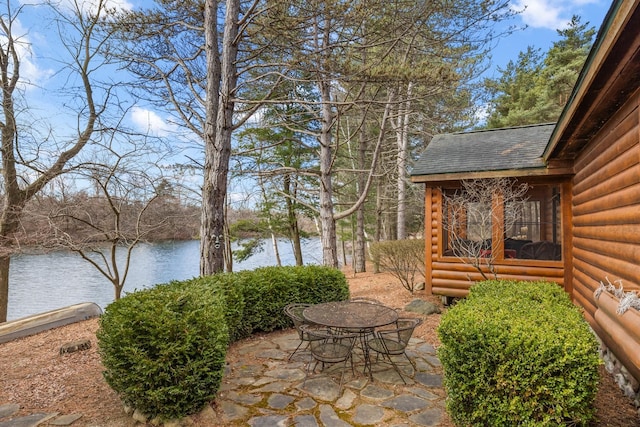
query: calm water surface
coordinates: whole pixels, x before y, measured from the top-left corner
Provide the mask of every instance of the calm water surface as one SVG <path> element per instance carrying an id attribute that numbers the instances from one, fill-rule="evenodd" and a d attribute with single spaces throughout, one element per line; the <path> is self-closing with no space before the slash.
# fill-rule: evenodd
<path id="1" fill-rule="evenodd" d="M 11 320 L 83 302 L 95 302 L 103 308 L 114 300 L 114 292 L 112 284 L 86 261 L 82 260 L 77 254 L 62 251 L 47 254 L 27 255 L 18 255 L 11 259 L 8 320 Z M 190 241 L 168 242 L 138 245 L 134 250 L 131 267 L 125 285 L 123 294 L 174 280 L 185 280 L 199 275 L 199 240 Z M 254 269 L 258 267 L 275 265 L 275 259 L 270 242 L 264 242 L 264 250 L 242 263 L 234 263 L 234 271 Z M 303 247 L 304 264 L 321 264 L 322 253 L 319 238 L 306 240 Z M 286 241 L 282 241 L 278 244 L 282 265 L 295 265 L 291 245 Z"/>

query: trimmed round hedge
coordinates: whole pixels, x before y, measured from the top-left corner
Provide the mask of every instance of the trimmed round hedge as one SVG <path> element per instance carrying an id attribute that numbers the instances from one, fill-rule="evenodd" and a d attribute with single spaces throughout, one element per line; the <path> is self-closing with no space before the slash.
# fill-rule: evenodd
<path id="1" fill-rule="evenodd" d="M 447 410 L 456 424 L 468 426 L 515 426 L 587 425 L 594 416 L 593 402 L 597 393 L 599 359 L 597 351 L 598 345 L 579 308 L 572 304 L 567 294 L 555 283 L 537 282 L 488 281 L 473 285 L 468 297 L 450 309 L 442 317 L 438 332 L 442 345 L 437 351 L 444 369 L 447 397 Z"/>
<path id="2" fill-rule="evenodd" d="M 225 358 L 229 340 L 223 309 L 223 297 L 221 293 L 212 292 L 201 286 L 186 286 L 180 282 L 174 282 L 133 293 L 109 305 L 102 316 L 97 334 L 100 354 L 105 367 L 104 376 L 107 382 L 118 394 L 124 403 L 150 416 L 165 419 L 179 418 L 196 412 L 213 399 L 221 382 L 225 366 Z"/>

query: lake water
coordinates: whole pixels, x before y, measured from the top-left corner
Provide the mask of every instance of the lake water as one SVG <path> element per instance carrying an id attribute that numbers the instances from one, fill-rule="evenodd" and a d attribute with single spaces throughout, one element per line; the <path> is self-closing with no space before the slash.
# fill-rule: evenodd
<path id="1" fill-rule="evenodd" d="M 8 321 L 83 302 L 93 302 L 104 308 L 114 300 L 114 289 L 110 282 L 92 266 L 78 255 L 70 252 L 61 251 L 45 254 L 26 254 L 14 256 L 11 261 L 8 317 Z M 190 279 L 199 275 L 199 240 L 168 242 L 138 245 L 134 250 L 130 269 L 124 288 L 123 294 L 174 280 Z M 234 262 L 234 271 L 254 269 L 258 267 L 275 265 L 275 259 L 270 241 L 264 241 L 263 250 L 242 263 Z M 303 244 L 303 259 L 306 264 L 322 264 L 321 242 L 318 238 L 306 240 Z M 295 265 L 295 260 L 290 242 L 282 240 L 278 246 L 282 265 Z"/>

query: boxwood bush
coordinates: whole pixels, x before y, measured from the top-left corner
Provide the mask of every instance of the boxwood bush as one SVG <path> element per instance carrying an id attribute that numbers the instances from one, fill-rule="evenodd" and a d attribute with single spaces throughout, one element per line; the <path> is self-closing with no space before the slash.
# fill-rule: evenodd
<path id="1" fill-rule="evenodd" d="M 269 267 L 235 273 L 219 274 L 159 285 L 153 288 L 132 293 L 106 307 L 97 336 L 100 352 L 105 369 L 104 378 L 126 404 L 150 416 L 157 416 L 163 419 L 179 418 L 196 412 L 213 399 L 218 390 L 224 371 L 226 350 L 229 343 L 257 332 L 266 332 L 291 326 L 291 321 L 283 312 L 284 305 L 293 302 L 317 303 L 348 299 L 349 295 L 348 282 L 340 270 L 319 266 L 300 267 Z"/>
<path id="2" fill-rule="evenodd" d="M 457 425 L 472 426 L 508 426 L 587 425 L 594 415 L 593 402 L 597 393 L 599 359 L 597 351 L 597 342 L 579 308 L 573 305 L 568 296 L 557 284 L 540 282 L 487 281 L 473 286 L 468 297 L 453 307 L 442 317 L 438 332 L 442 345 L 437 351 L 444 369 L 447 397 L 447 411 Z"/>
<path id="3" fill-rule="evenodd" d="M 304 267 L 265 267 L 250 271 L 238 273 L 245 279 L 241 281 L 244 290 L 245 306 L 244 316 L 251 332 L 267 332 L 291 326 L 291 320 L 282 312 L 285 305 L 295 302 L 315 304 L 330 301 L 344 300 L 349 298 L 349 290 L 347 281 L 343 273 L 339 270 L 322 266 L 306 266 Z"/>
<path id="4" fill-rule="evenodd" d="M 199 292 L 199 287 L 185 286 L 179 281 L 130 294 L 109 305 L 102 316 L 97 336 L 101 358 L 105 367 L 104 376 L 107 382 L 119 395 L 124 403 L 150 416 L 158 416 L 164 419 L 178 418 L 197 411 L 213 399 L 218 389 L 224 372 L 226 351 L 229 340 L 228 329 L 224 317 L 222 294 L 213 292 Z"/>
<path id="5" fill-rule="evenodd" d="M 298 302 L 314 304 L 330 301 L 344 300 L 349 298 L 348 283 L 343 273 L 339 270 L 322 266 L 289 266 L 285 267 L 264 267 L 249 271 L 219 274 L 197 278 L 186 282 L 187 286 L 202 286 L 209 291 L 224 294 L 225 304 L 224 310 L 231 342 L 247 337 L 256 332 L 267 332 L 291 326 L 291 321 L 283 312 L 284 305 L 294 302 Z"/>

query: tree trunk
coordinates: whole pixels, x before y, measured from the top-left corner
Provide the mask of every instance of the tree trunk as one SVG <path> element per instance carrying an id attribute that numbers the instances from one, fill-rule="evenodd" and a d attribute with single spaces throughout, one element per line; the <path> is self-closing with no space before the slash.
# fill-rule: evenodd
<path id="1" fill-rule="evenodd" d="M 275 233 L 271 232 L 271 237 L 274 254 L 276 260 L 276 264 L 277 266 L 281 266 L 282 265 L 280 256 L 279 251 L 277 239 Z"/>
<path id="2" fill-rule="evenodd" d="M 10 260 L 10 255 L 0 255 L 0 323 L 6 322 L 7 318 L 8 310 L 8 300 L 9 282 Z"/>
<path id="3" fill-rule="evenodd" d="M 19 220 L 26 202 L 26 193 L 18 187 L 17 176 L 13 154 L 13 141 L 12 137 L 7 135 L 15 135 L 15 132 L 6 132 L 6 125 L 2 135 L 2 158 L 4 167 L 2 172 L 4 180 L 5 188 L 4 203 L 0 220 L 0 323 L 6 322 L 8 313 L 9 278 L 11 254 L 14 248 L 12 237 L 13 233 L 18 229 L 19 224 Z"/>
<path id="4" fill-rule="evenodd" d="M 382 228 L 382 192 L 384 187 L 382 181 L 383 177 L 378 177 L 376 183 L 376 216 L 374 236 L 374 242 L 378 242 L 381 240 Z M 378 262 L 374 262 L 374 273 L 380 273 L 380 266 Z"/>
<path id="5" fill-rule="evenodd" d="M 115 300 L 119 300 L 121 298 L 122 294 L 123 284 L 120 284 L 118 280 L 112 280 L 112 285 L 114 286 L 115 294 Z"/>
<path id="6" fill-rule="evenodd" d="M 364 237 L 365 229 L 365 205 L 363 202 L 359 207 L 356 214 L 355 246 L 353 251 L 354 261 L 354 272 L 358 273 L 366 271 L 365 236 Z M 358 162 L 358 168 L 362 171 L 367 170 L 366 161 L 366 152 L 367 148 L 366 131 L 366 126 L 362 126 L 359 135 Z M 366 185 L 366 178 L 364 172 L 358 173 L 358 191 L 365 191 Z M 363 116 L 366 114 L 363 108 Z M 363 123 L 366 117 L 362 117 Z"/>
<path id="7" fill-rule="evenodd" d="M 231 246 L 231 240 L 229 230 L 228 223 L 225 223 L 224 233 L 225 237 L 224 242 L 224 248 L 225 272 L 233 272 L 233 256 Z M 228 216 L 228 204 L 225 205 L 225 218 L 229 217 Z"/>
<path id="8" fill-rule="evenodd" d="M 235 61 L 237 57 L 239 0 L 231 0 L 227 2 L 221 59 L 218 59 L 216 28 L 216 10 L 217 3 L 213 0 L 205 0 L 205 35 L 208 73 L 205 133 L 205 157 L 201 236 L 201 275 L 208 275 L 224 271 L 225 229 L 225 204 L 227 192 L 229 161 L 231 149 L 231 137 L 233 129 L 234 95 L 237 78 Z M 212 102 L 215 98 L 219 101 Z"/>
<path id="9" fill-rule="evenodd" d="M 291 185 L 291 179 L 289 174 L 284 175 L 284 187 L 283 191 L 286 196 L 286 202 L 288 225 L 290 236 L 293 246 L 293 251 L 297 267 L 303 265 L 303 259 L 300 238 L 300 233 L 293 200 L 296 194 L 292 194 Z"/>
<path id="10" fill-rule="evenodd" d="M 205 160 L 204 158 L 201 223 L 200 244 L 200 275 L 206 275 L 214 273 L 214 263 L 215 241 L 216 237 L 211 226 L 215 208 L 213 190 L 215 183 L 212 179 L 214 174 L 213 161 L 215 154 L 215 121 L 217 117 L 218 105 L 218 96 L 220 81 L 220 57 L 218 51 L 217 24 L 217 0 L 204 0 L 204 14 L 205 46 L 207 69 L 206 101 L 205 110 L 205 124 L 203 134 Z"/>
<path id="11" fill-rule="evenodd" d="M 331 174 L 333 158 L 333 152 L 331 144 L 331 129 L 334 117 L 331 107 L 330 82 L 321 80 L 319 83 L 322 100 L 322 126 L 320 138 L 320 211 L 321 238 L 323 258 L 323 265 L 338 268 L 337 246 L 336 235 L 336 226 L 334 216 L 333 194 Z"/>
<path id="12" fill-rule="evenodd" d="M 397 240 L 406 239 L 406 171 L 406 165 L 408 154 L 408 140 L 410 105 L 410 100 L 412 93 L 412 85 L 410 82 L 407 87 L 406 99 L 399 107 L 398 126 L 396 131 L 398 148 L 397 165 L 397 192 L 398 190 L 397 199 L 398 203 L 397 210 Z"/>

